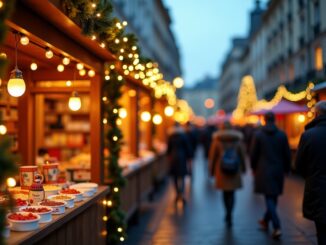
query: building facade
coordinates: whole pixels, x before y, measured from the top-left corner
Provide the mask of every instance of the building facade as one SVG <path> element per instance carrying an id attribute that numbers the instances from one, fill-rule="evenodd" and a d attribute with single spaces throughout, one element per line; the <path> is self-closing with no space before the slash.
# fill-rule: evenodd
<path id="1" fill-rule="evenodd" d="M 206 76 L 201 80 L 196 83 L 193 88 L 183 88 L 181 91 L 181 97 L 186 100 L 187 100 L 189 105 L 190 105 L 196 116 L 201 116 L 207 118 L 215 114 L 219 107 L 218 102 L 219 102 L 218 97 L 218 78 L 209 76 Z"/>
<path id="2" fill-rule="evenodd" d="M 179 51 L 175 39 L 170 27 L 171 23 L 171 19 L 167 8 L 163 4 L 162 0 L 113 0 L 112 2 L 114 6 L 115 13 L 119 18 L 128 22 L 127 31 L 135 33 L 139 41 L 140 48 L 143 55 L 158 62 L 161 72 L 165 75 L 164 79 L 171 81 L 176 77 L 181 75 L 180 60 Z"/>
<path id="3" fill-rule="evenodd" d="M 230 111 L 234 109 L 236 103 L 233 97 L 229 97 L 222 88 L 229 82 L 229 87 L 236 86 L 238 90 L 241 81 L 241 77 L 245 75 L 252 75 L 254 79 L 259 98 L 269 98 L 274 94 L 278 86 L 282 84 L 287 86 L 291 90 L 296 91 L 306 87 L 309 80 L 317 83 L 326 79 L 326 65 L 325 61 L 326 49 L 326 1 L 320 0 L 270 0 L 265 10 L 261 9 L 258 0 L 254 10 L 251 14 L 250 25 L 255 28 L 248 33 L 248 38 L 247 49 L 244 53 L 243 62 L 238 63 L 240 67 L 234 67 L 230 64 L 222 69 L 221 78 L 229 73 L 234 74 L 242 74 L 235 79 L 223 80 L 220 81 L 221 99 L 220 103 L 223 109 Z M 228 55 L 225 60 L 228 61 Z M 252 17 L 255 15 L 256 19 Z"/>

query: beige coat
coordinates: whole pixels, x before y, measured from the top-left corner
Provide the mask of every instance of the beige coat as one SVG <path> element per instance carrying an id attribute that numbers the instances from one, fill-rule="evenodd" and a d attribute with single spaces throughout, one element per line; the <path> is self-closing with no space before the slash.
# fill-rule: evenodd
<path id="1" fill-rule="evenodd" d="M 232 191 L 238 189 L 242 187 L 241 173 L 245 171 L 245 152 L 244 147 L 242 143 L 243 135 L 240 131 L 230 129 L 226 130 L 222 130 L 217 132 L 213 135 L 212 144 L 210 149 L 209 158 L 210 168 L 215 164 L 215 174 L 216 188 L 226 191 Z M 236 147 L 240 157 L 241 165 L 237 174 L 233 175 L 227 175 L 222 172 L 220 168 L 220 163 L 224 150 L 225 145 L 232 146 Z"/>

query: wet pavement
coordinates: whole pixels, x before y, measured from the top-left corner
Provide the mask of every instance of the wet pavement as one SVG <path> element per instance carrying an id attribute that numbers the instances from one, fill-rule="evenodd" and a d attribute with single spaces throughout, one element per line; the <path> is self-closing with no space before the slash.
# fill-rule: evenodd
<path id="1" fill-rule="evenodd" d="M 226 245 L 230 245 L 293 244 L 317 244 L 315 237 L 315 229 L 313 223 L 307 220 L 302 217 L 301 208 L 303 188 L 303 180 L 295 176 L 289 176 L 286 181 L 284 194 L 279 199 L 279 206 L 278 211 L 281 221 L 283 236 L 279 241 L 274 241 L 271 237 L 271 228 L 269 233 L 260 231 L 257 222 L 265 211 L 263 198 L 253 193 L 253 189 L 252 177 L 249 170 L 243 178 L 244 187 L 236 193 L 236 201 L 233 220 L 233 227 L 230 229 L 226 228 L 224 221 L 224 209 L 222 201 L 222 193 L 216 190 L 214 187 L 213 181 L 208 179 L 206 164 L 200 151 L 199 152 L 194 163 L 193 179 L 187 179 L 186 196 L 188 201 L 186 206 L 178 205 L 176 206 L 174 202 L 175 196 L 171 181 L 166 185 L 162 189 L 152 202 L 144 203 L 141 212 L 141 217 L 138 224 L 130 227 L 128 233 L 128 238 L 126 244 L 133 245 L 145 245 L 149 244 L 166 245 L 212 245 L 217 244 Z"/>

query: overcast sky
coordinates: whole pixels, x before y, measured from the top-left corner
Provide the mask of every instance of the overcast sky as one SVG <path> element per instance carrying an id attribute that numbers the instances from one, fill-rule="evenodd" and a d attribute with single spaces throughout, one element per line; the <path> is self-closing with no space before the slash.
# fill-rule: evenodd
<path id="1" fill-rule="evenodd" d="M 172 26 L 179 48 L 181 55 L 181 64 L 185 81 L 187 86 L 191 86 L 198 80 L 208 74 L 216 76 L 220 73 L 220 68 L 225 56 L 230 48 L 231 38 L 235 36 L 246 36 L 249 26 L 249 11 L 253 9 L 255 5 L 255 0 L 164 0 L 166 6 L 170 10 L 170 14 L 172 19 Z"/>

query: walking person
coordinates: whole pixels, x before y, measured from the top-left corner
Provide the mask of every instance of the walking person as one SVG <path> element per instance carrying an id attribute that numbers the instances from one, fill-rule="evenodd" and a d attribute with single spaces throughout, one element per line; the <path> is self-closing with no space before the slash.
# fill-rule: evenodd
<path id="1" fill-rule="evenodd" d="M 169 130 L 168 145 L 167 152 L 170 165 L 170 173 L 173 178 L 175 188 L 176 192 L 176 197 L 175 202 L 182 201 L 185 205 L 186 201 L 184 196 L 185 182 L 185 177 L 188 173 L 188 162 L 191 158 L 191 147 L 189 141 L 183 128 L 177 123 L 175 123 L 174 127 Z"/>
<path id="2" fill-rule="evenodd" d="M 319 245 L 326 245 L 326 100 L 317 103 L 315 107 L 315 119 L 305 126 L 305 131 L 301 137 L 298 149 L 295 166 L 297 170 L 305 179 L 305 186 L 303 202 L 303 213 L 304 217 L 315 222 L 318 242 Z"/>
<path id="3" fill-rule="evenodd" d="M 235 191 L 242 187 L 241 173 L 245 171 L 245 151 L 243 147 L 242 142 L 243 136 L 241 132 L 232 128 L 232 126 L 229 122 L 225 122 L 221 130 L 213 134 L 212 144 L 210 149 L 209 156 L 209 160 L 211 171 L 215 173 L 216 188 L 223 191 L 223 199 L 226 212 L 225 219 L 226 225 L 230 228 L 232 225 L 232 215 L 235 202 Z"/>
<path id="4" fill-rule="evenodd" d="M 287 137 L 285 133 L 277 128 L 275 124 L 275 115 L 271 112 L 267 112 L 264 117 L 266 125 L 255 132 L 250 156 L 252 168 L 255 180 L 255 192 L 265 196 L 266 210 L 264 217 L 258 222 L 263 230 L 267 230 L 271 220 L 274 230 L 271 236 L 275 239 L 279 239 L 282 234 L 280 220 L 277 214 L 277 204 L 278 196 L 283 193 L 284 175 L 290 171 L 291 155 Z"/>

